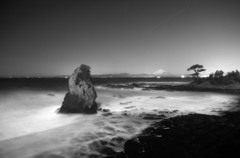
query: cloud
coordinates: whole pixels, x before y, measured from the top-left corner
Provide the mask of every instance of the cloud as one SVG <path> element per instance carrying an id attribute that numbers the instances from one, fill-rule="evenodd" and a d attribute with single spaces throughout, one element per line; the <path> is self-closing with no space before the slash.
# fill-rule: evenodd
<path id="1" fill-rule="evenodd" d="M 152 73 L 155 75 L 161 75 L 165 73 L 166 73 L 166 71 L 162 69 L 158 69 L 158 70 Z"/>

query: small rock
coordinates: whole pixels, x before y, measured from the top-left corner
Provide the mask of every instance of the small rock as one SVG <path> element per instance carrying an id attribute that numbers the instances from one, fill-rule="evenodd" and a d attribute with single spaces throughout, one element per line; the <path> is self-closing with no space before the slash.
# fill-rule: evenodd
<path id="1" fill-rule="evenodd" d="M 55 94 L 49 93 L 48 96 L 55 96 Z"/>
<path id="2" fill-rule="evenodd" d="M 132 103 L 131 101 L 127 102 L 120 102 L 120 105 L 124 105 Z"/>
<path id="3" fill-rule="evenodd" d="M 102 116 L 108 117 L 106 116 L 111 116 L 113 114 L 110 112 L 105 112 L 107 113 L 103 113 Z"/>
<path id="4" fill-rule="evenodd" d="M 110 109 L 102 109 L 103 112 L 110 112 Z"/>

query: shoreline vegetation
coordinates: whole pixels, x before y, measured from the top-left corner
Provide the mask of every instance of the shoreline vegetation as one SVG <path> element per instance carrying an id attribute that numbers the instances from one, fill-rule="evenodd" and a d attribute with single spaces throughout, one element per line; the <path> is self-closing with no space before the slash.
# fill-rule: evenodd
<path id="1" fill-rule="evenodd" d="M 170 84 L 144 83 L 145 82 L 139 83 L 135 83 L 115 84 L 106 84 L 105 87 L 114 88 L 141 88 L 144 90 L 158 90 L 179 91 L 194 91 L 215 92 L 236 93 L 240 93 L 240 73 L 238 70 L 226 73 L 225 77 L 223 71 L 218 69 L 215 73 L 211 73 L 208 77 L 202 78 L 199 76 L 201 71 L 202 72 L 207 70 L 205 69 L 204 69 L 202 65 L 196 64 L 187 69 L 189 71 L 194 71 L 194 73 L 190 75 L 192 76 L 191 80 L 188 80 L 189 83 L 185 84 L 175 84 L 175 82 L 171 82 Z"/>

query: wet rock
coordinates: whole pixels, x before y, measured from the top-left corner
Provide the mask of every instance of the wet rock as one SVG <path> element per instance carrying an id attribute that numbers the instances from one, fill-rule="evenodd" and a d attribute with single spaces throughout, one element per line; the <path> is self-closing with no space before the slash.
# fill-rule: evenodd
<path id="1" fill-rule="evenodd" d="M 125 96 L 121 95 L 113 95 L 113 97 L 122 98 L 127 98 Z"/>
<path id="2" fill-rule="evenodd" d="M 115 137 L 111 139 L 109 143 L 110 145 L 115 146 L 123 146 L 123 144 L 125 141 L 125 139 L 121 137 Z"/>
<path id="3" fill-rule="evenodd" d="M 103 112 L 110 112 L 110 109 L 102 109 Z"/>
<path id="4" fill-rule="evenodd" d="M 130 113 L 127 111 L 123 111 L 121 114 L 124 116 L 130 116 Z"/>
<path id="5" fill-rule="evenodd" d="M 124 83 L 120 84 L 108 84 L 104 85 L 105 87 L 119 89 L 126 89 L 141 88 L 142 86 L 142 85 L 135 83 Z"/>
<path id="6" fill-rule="evenodd" d="M 98 126 L 102 126 L 106 124 L 102 121 L 97 122 L 93 123 Z"/>
<path id="7" fill-rule="evenodd" d="M 137 108 L 135 107 L 137 106 L 129 106 L 124 108 L 128 109 Z"/>
<path id="8" fill-rule="evenodd" d="M 97 140 L 99 141 L 95 141 L 90 144 L 89 143 L 89 148 L 93 150 L 95 150 L 102 147 L 103 146 L 108 144 L 108 142 L 104 140 Z"/>
<path id="9" fill-rule="evenodd" d="M 104 157 L 98 154 L 91 154 L 87 156 L 89 157 L 87 158 L 102 158 Z"/>
<path id="10" fill-rule="evenodd" d="M 131 101 L 127 102 L 120 102 L 120 105 L 124 105 L 132 103 Z"/>
<path id="11" fill-rule="evenodd" d="M 55 96 L 55 94 L 49 93 L 48 96 Z"/>
<path id="12" fill-rule="evenodd" d="M 101 154 L 108 155 L 116 155 L 117 153 L 112 148 L 107 145 L 109 145 L 108 141 L 103 140 L 100 140 L 96 141 L 92 142 L 94 143 L 89 144 L 89 148 L 92 150 L 97 152 Z"/>
<path id="13" fill-rule="evenodd" d="M 165 99 L 167 97 L 162 96 L 159 96 L 155 97 L 150 97 L 153 99 Z"/>
<path id="14" fill-rule="evenodd" d="M 114 132 L 116 130 L 114 128 L 110 126 L 107 126 L 103 128 L 108 131 Z"/>
<path id="15" fill-rule="evenodd" d="M 128 86 L 139 88 L 140 87 L 141 87 L 139 84 L 133 83 Z"/>
<path id="16" fill-rule="evenodd" d="M 65 157 L 60 155 L 54 154 L 50 152 L 44 152 L 42 153 L 41 153 L 32 157 L 33 158 L 65 158 Z"/>
<path id="17" fill-rule="evenodd" d="M 113 135 L 105 132 L 99 132 L 95 134 L 97 135 L 97 136 L 101 138 L 101 137 L 105 137 L 111 135 Z"/>
<path id="18" fill-rule="evenodd" d="M 163 96 L 159 96 L 155 98 L 165 99 L 166 97 Z"/>
<path id="19" fill-rule="evenodd" d="M 106 116 L 111 116 L 113 114 L 110 112 L 105 112 L 107 113 L 103 113 L 102 116 L 108 117 Z"/>
<path id="20" fill-rule="evenodd" d="M 207 158 L 213 158 L 235 157 L 234 154 L 237 155 L 240 148 L 240 112 L 235 113 L 231 113 L 221 117 L 217 116 L 212 116 L 200 114 L 191 114 L 184 116 L 179 116 L 167 119 L 153 123 L 150 127 L 146 129 L 139 135 L 125 142 L 124 149 L 125 155 L 129 158 L 153 158 L 158 157 L 166 158 L 173 157 L 184 158 L 188 157 Z"/>
<path id="21" fill-rule="evenodd" d="M 106 117 L 112 115 L 112 112 L 111 114 L 110 109 L 101 109 L 102 113 L 103 111 L 102 116 L 104 116 Z"/>
<path id="22" fill-rule="evenodd" d="M 175 113 L 180 111 L 179 110 L 174 110 L 171 112 Z"/>
<path id="23" fill-rule="evenodd" d="M 166 117 L 165 115 L 151 114 L 142 114 L 144 115 L 139 115 L 143 117 L 143 119 L 150 120 L 157 120 L 162 119 Z"/>
<path id="24" fill-rule="evenodd" d="M 136 131 L 136 129 L 130 125 L 123 125 L 122 127 L 127 131 L 125 132 L 131 133 L 135 133 Z"/>
<path id="25" fill-rule="evenodd" d="M 103 86 L 105 86 L 105 87 L 119 89 L 133 89 L 133 87 L 127 84 L 107 84 Z"/>
<path id="26" fill-rule="evenodd" d="M 103 147 L 98 150 L 101 154 L 110 155 L 116 155 L 116 152 L 111 148 L 106 146 L 104 147 Z"/>
<path id="27" fill-rule="evenodd" d="M 80 67 L 76 68 L 71 76 L 70 75 L 69 82 L 69 89 L 65 97 L 59 112 L 64 113 L 96 113 L 98 108 L 97 103 L 95 102 L 97 95 L 93 85 L 91 81 L 90 68 L 89 66 L 85 65 L 81 65 Z"/>

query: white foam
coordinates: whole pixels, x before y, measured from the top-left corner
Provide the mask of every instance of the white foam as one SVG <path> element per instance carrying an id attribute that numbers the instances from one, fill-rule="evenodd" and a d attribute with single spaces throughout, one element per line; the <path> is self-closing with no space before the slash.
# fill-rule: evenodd
<path id="1" fill-rule="evenodd" d="M 65 92 L 31 91 L 21 91 L 15 92 L 0 98 L 0 134 L 0 150 L 0 154 L 2 158 L 15 157 L 21 158 L 26 158 L 48 150 L 54 153 L 69 153 L 85 148 L 84 152 L 91 153 L 92 151 L 87 148 L 91 142 L 100 139 L 110 139 L 118 136 L 128 138 L 138 133 L 149 125 L 150 121 L 141 119 L 136 116 L 144 112 L 149 113 L 156 111 L 175 110 L 179 110 L 179 114 L 190 112 L 204 113 L 209 114 L 217 114 L 216 110 L 225 110 L 232 107 L 237 96 L 213 93 L 197 92 L 178 92 L 156 91 L 141 91 L 138 89 L 113 89 L 97 88 L 98 97 L 97 102 L 101 103 L 102 108 L 109 109 L 113 114 L 105 118 L 100 111 L 97 115 L 85 115 L 77 114 L 71 115 L 57 114 L 55 109 L 59 108 L 64 98 Z M 120 114 L 123 112 L 129 112 L 131 116 L 124 116 Z M 53 93 L 55 96 L 49 96 L 48 93 Z"/>

